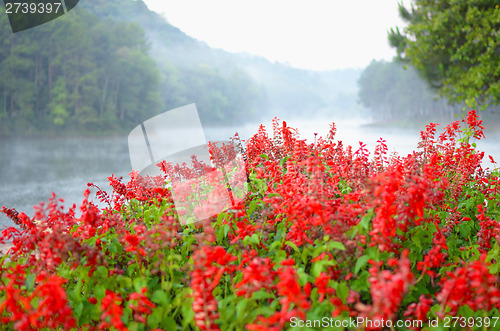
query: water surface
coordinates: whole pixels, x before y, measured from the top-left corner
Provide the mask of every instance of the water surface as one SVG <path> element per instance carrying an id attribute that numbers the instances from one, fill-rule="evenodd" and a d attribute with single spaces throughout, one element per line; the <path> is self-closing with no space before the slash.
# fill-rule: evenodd
<path id="1" fill-rule="evenodd" d="M 75 203 L 80 204 L 88 182 L 92 182 L 103 188 L 107 188 L 107 177 L 111 175 L 122 176 L 128 180 L 131 169 L 126 136 L 107 137 L 17 138 L 0 139 L 0 206 L 4 205 L 24 212 L 33 217 L 33 206 L 42 201 L 47 201 L 54 191 L 58 198 L 64 198 L 66 208 Z M 326 119 L 291 120 L 287 122 L 288 126 L 299 128 L 300 137 L 314 143 L 315 134 L 326 137 L 331 122 L 335 121 L 337 128 L 336 139 L 343 141 L 344 145 L 351 145 L 355 151 L 359 146 L 359 140 L 365 143 L 372 153 L 378 139 L 382 137 L 386 140 L 390 152 L 396 151 L 401 155 L 405 155 L 415 150 L 419 139 L 419 130 L 391 128 L 385 129 L 366 127 L 367 119 L 337 120 L 332 118 Z M 226 140 L 237 131 L 242 139 L 246 139 L 257 132 L 259 124 L 248 124 L 236 127 L 205 127 L 205 135 L 208 140 Z M 487 139 L 478 143 L 478 148 L 493 156 L 496 160 L 500 160 L 500 135 L 486 132 Z M 0 215 L 0 229 L 14 224 L 3 215 Z M 486 155 L 484 166 L 491 166 Z M 272 126 L 268 123 L 264 123 L 269 131 Z M 182 139 L 181 133 L 178 139 Z"/>

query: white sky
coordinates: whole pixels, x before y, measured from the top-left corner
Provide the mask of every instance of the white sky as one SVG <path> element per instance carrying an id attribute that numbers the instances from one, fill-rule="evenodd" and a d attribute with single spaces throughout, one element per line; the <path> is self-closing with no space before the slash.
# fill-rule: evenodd
<path id="1" fill-rule="evenodd" d="M 205 42 L 211 47 L 223 49 L 232 52 L 244 52 L 265 57 L 272 61 L 287 63 L 294 67 L 317 70 L 329 70 L 354 67 L 366 67 L 372 59 L 383 59 L 390 60 L 397 52 L 388 45 L 387 32 L 391 27 L 405 26 L 398 16 L 398 0 L 245 0 L 144 0 L 150 9 L 162 14 L 169 22 L 190 36 Z"/>

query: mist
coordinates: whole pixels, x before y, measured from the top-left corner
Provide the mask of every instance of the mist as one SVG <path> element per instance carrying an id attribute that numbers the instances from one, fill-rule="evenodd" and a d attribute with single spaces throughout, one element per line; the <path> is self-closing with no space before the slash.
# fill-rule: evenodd
<path id="1" fill-rule="evenodd" d="M 82 3 L 68 14 L 68 25 L 73 19 L 98 21 L 102 29 L 118 29 L 106 22 L 127 22 L 130 35 L 122 34 L 122 48 L 109 51 L 127 57 L 135 43 L 145 43 L 144 52 L 139 59 L 149 56 L 151 61 L 147 67 L 153 94 L 135 99 L 133 104 L 140 104 L 147 98 L 151 104 L 140 112 L 130 105 L 129 117 L 122 121 L 117 111 L 128 95 L 124 92 L 122 101 L 118 96 L 119 70 L 115 70 L 116 79 L 114 85 L 104 75 L 79 92 L 82 100 L 89 99 L 86 93 L 96 90 L 97 110 L 92 103 L 84 109 L 87 113 L 69 111 L 76 87 L 66 83 L 67 95 L 59 91 L 61 104 L 49 103 L 49 95 L 54 95 L 54 91 L 42 91 L 38 81 L 38 89 L 26 94 L 26 100 L 12 103 L 14 111 L 9 110 L 9 90 L 4 87 L 0 92 L 4 99 L 0 114 L 3 119 L 0 131 L 2 138 L 1 180 L 4 184 L 0 193 L 0 204 L 33 215 L 32 206 L 47 200 L 53 191 L 66 200 L 66 206 L 80 203 L 87 182 L 95 182 L 102 186 L 107 186 L 107 176 L 113 174 L 126 177 L 131 170 L 126 143 L 126 135 L 137 125 L 162 112 L 192 103 L 196 103 L 207 140 L 226 140 L 236 133 L 243 139 L 247 139 L 257 132 L 260 124 L 265 124 L 271 136 L 272 120 L 276 118 L 299 130 L 300 137 L 310 143 L 327 134 L 331 124 L 335 123 L 338 131 L 336 139 L 357 149 L 361 140 L 373 151 L 379 137 L 386 139 L 390 150 L 397 150 L 401 153 L 410 153 L 417 148 L 419 131 L 432 121 L 447 124 L 463 112 L 464 105 L 449 105 L 447 100 L 435 94 L 415 71 L 394 61 L 373 61 L 368 67 L 320 71 L 301 69 L 246 53 L 234 53 L 209 47 L 205 42 L 190 37 L 158 14 L 149 10 L 141 0 L 123 2 L 98 0 Z M 498 137 L 493 124 L 487 127 L 487 140 L 482 144 L 496 159 L 500 159 L 500 153 L 494 142 Z M 48 115 L 41 120 L 28 111 L 29 105 L 37 103 L 28 99 L 44 93 L 49 108 L 39 111 L 40 116 Z M 72 140 L 48 138 L 43 141 L 47 148 L 40 149 L 36 136 L 55 137 L 60 134 L 79 137 Z M 481 115 L 488 119 L 498 119 L 498 108 L 490 107 Z M 130 75 L 126 78 L 132 91 L 143 83 Z M 76 40 L 88 38 L 88 31 L 75 29 Z M 82 151 L 84 144 L 88 150 L 76 158 L 68 158 L 75 150 Z M 90 134 L 102 136 L 103 145 L 85 135 Z M 46 66 L 49 61 L 36 53 L 31 58 L 41 57 L 40 63 Z M 4 81 L 10 66 L 6 64 L 3 68 Z M 60 28 L 56 19 L 48 28 Z M 0 220 L 5 225 L 10 223 L 2 214 Z M 26 73 L 26 77 L 34 77 L 34 65 L 32 71 Z M 48 82 L 48 73 L 38 79 Z M 136 76 L 140 78 L 141 68 L 137 68 Z M 89 119 L 92 114 L 92 120 L 79 124 L 83 119 Z M 159 79 L 155 82 L 152 67 Z M 26 91 L 34 87 L 26 83 Z M 68 45 L 66 51 L 76 51 Z"/>

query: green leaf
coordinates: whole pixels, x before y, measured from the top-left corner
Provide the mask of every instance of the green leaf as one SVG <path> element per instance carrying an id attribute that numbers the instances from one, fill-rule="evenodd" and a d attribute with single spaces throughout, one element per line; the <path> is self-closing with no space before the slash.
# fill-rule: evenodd
<path id="1" fill-rule="evenodd" d="M 151 301 L 159 305 L 165 305 L 165 307 L 168 303 L 168 299 L 167 295 L 164 291 L 160 290 L 156 290 L 151 297 Z"/>
<path id="2" fill-rule="evenodd" d="M 224 224 L 223 229 L 224 237 L 227 238 L 230 228 L 231 227 L 227 224 Z"/>
<path id="3" fill-rule="evenodd" d="M 147 280 L 141 277 L 137 277 L 139 278 L 135 278 L 133 282 L 134 288 L 136 292 L 141 292 L 142 289 L 146 287 L 147 287 Z"/>
<path id="4" fill-rule="evenodd" d="M 160 278 L 157 276 L 153 276 L 155 277 L 150 278 L 148 282 L 147 283 L 147 287 L 151 289 L 156 287 L 157 283 L 158 285 L 160 281 Z"/>
<path id="5" fill-rule="evenodd" d="M 256 209 L 257 205 L 258 202 L 256 200 L 252 200 L 252 202 L 251 200 L 249 206 L 247 210 L 247 215 L 250 216 L 251 216 Z"/>
<path id="6" fill-rule="evenodd" d="M 262 290 L 255 292 L 252 295 L 252 299 L 256 300 L 260 300 L 265 299 L 274 298 L 274 295 L 270 293 L 266 292 Z"/>
<path id="7" fill-rule="evenodd" d="M 277 249 L 281 250 L 282 244 L 283 246 L 282 242 L 278 241 L 275 241 L 270 245 L 269 250 L 271 252 Z"/>
<path id="8" fill-rule="evenodd" d="M 34 285 L 36 277 L 36 274 L 32 273 L 26 277 L 25 285 L 27 290 L 30 291 L 34 289 Z"/>
<path id="9" fill-rule="evenodd" d="M 441 306 L 439 304 L 435 304 L 435 305 L 431 307 L 430 312 L 434 315 L 432 316 L 437 316 L 434 314 L 437 314 L 435 313 L 441 310 Z"/>
<path id="10" fill-rule="evenodd" d="M 94 297 L 98 300 L 102 300 L 105 296 L 105 292 L 106 290 L 104 286 L 102 285 L 96 285 L 94 289 Z"/>
<path id="11" fill-rule="evenodd" d="M 158 307 L 154 309 L 152 313 L 148 316 L 147 321 L 148 326 L 152 328 L 157 328 L 162 320 L 163 311 L 163 307 Z"/>
<path id="12" fill-rule="evenodd" d="M 107 247 L 110 253 L 116 254 L 120 252 L 121 250 L 121 245 L 116 241 L 114 241 L 107 245 Z"/>
<path id="13" fill-rule="evenodd" d="M 255 233 L 250 236 L 246 236 L 243 240 L 244 245 L 252 245 L 250 244 L 258 245 L 260 241 L 257 233 Z"/>
<path id="14" fill-rule="evenodd" d="M 306 246 L 302 252 L 301 257 L 302 262 L 305 264 L 309 261 L 309 257 L 312 251 L 312 248 L 309 246 Z"/>
<path id="15" fill-rule="evenodd" d="M 345 303 L 347 298 L 349 294 L 349 288 L 344 280 L 343 282 L 339 283 L 336 290 L 338 298 L 340 299 Z"/>
<path id="16" fill-rule="evenodd" d="M 73 290 L 73 292 L 74 298 L 80 301 L 82 296 L 82 292 L 83 282 L 82 280 L 78 280 L 77 284 L 76 285 Z"/>
<path id="17" fill-rule="evenodd" d="M 267 160 L 269 160 L 269 158 L 266 154 L 262 154 L 258 156 L 262 158 L 263 158 Z"/>
<path id="18" fill-rule="evenodd" d="M 96 276 L 102 278 L 107 278 L 108 276 L 108 269 L 104 266 L 99 266 L 96 270 L 94 274 Z"/>
<path id="19" fill-rule="evenodd" d="M 300 251 L 296 244 L 290 241 L 286 241 L 285 244 L 286 245 L 291 247 L 295 252 L 300 254 Z"/>
<path id="20" fill-rule="evenodd" d="M 329 250 L 333 249 L 346 250 L 345 246 L 340 242 L 334 241 L 329 241 L 327 244 L 327 246 Z"/>
<path id="21" fill-rule="evenodd" d="M 131 278 L 121 275 L 119 275 L 116 279 L 118 283 L 122 288 L 127 289 L 131 288 L 132 286 L 132 282 Z"/>
<path id="22" fill-rule="evenodd" d="M 277 265 L 278 265 L 284 260 L 287 258 L 287 255 L 285 251 L 284 250 L 280 250 L 275 253 L 275 257 L 274 259 Z"/>
<path id="23" fill-rule="evenodd" d="M 255 316 L 259 316 L 261 315 L 265 317 L 268 317 L 272 315 L 275 311 L 275 310 L 268 306 L 261 306 L 263 307 L 258 307 L 258 308 L 253 311 L 255 312 L 253 312 Z"/>
<path id="24" fill-rule="evenodd" d="M 251 238 L 251 242 L 254 244 L 258 245 L 260 243 L 260 239 L 258 234 L 257 233 L 253 233 L 255 234 L 252 234 L 250 238 Z"/>
<path id="25" fill-rule="evenodd" d="M 287 156 L 283 157 L 282 157 L 279 163 L 280 165 L 280 167 L 284 167 L 285 163 L 288 161 L 289 157 Z"/>
<path id="26" fill-rule="evenodd" d="M 359 271 L 363 268 L 364 268 L 367 263 L 369 259 L 370 258 L 366 255 L 363 255 L 357 260 L 354 269 L 354 274 L 358 274 Z"/>
<path id="27" fill-rule="evenodd" d="M 84 306 L 82 302 L 78 302 L 80 303 L 76 304 L 73 310 L 76 318 L 80 318 L 82 315 L 83 310 Z"/>
<path id="28" fill-rule="evenodd" d="M 305 286 L 305 285 L 309 280 L 311 278 L 308 273 L 306 273 L 302 267 L 301 267 L 297 269 L 297 273 L 299 278 L 299 283 L 301 286 Z"/>
<path id="29" fill-rule="evenodd" d="M 465 317 L 465 318 L 474 317 L 475 313 L 469 306 L 465 305 L 464 305 L 460 307 L 458 311 L 458 316 Z"/>
<path id="30" fill-rule="evenodd" d="M 311 277 L 312 275 L 315 279 L 316 278 L 320 275 L 323 270 L 324 265 L 325 265 L 323 260 L 320 260 L 313 263 L 311 269 Z"/>
<path id="31" fill-rule="evenodd" d="M 466 222 L 461 222 L 459 225 L 459 231 L 463 238 L 468 238 L 471 234 L 471 228 L 473 227 L 473 223 L 472 221 L 468 221 Z"/>
<path id="32" fill-rule="evenodd" d="M 164 316 L 161 324 L 164 330 L 176 330 L 178 329 L 177 324 L 176 324 L 174 319 L 170 316 Z"/>
<path id="33" fill-rule="evenodd" d="M 247 300 L 243 300 L 239 302 L 238 302 L 236 306 L 236 317 L 238 317 L 243 316 L 243 312 L 245 309 L 247 305 Z"/>
<path id="34" fill-rule="evenodd" d="M 374 215 L 373 209 L 370 209 L 367 214 L 362 217 L 360 223 L 359 221 L 358 226 L 366 231 L 367 230 L 369 230 L 370 223 Z"/>
<path id="35" fill-rule="evenodd" d="M 368 281 L 368 279 L 370 276 L 369 272 L 365 270 L 363 270 L 360 274 L 358 278 L 350 283 L 353 290 L 359 292 L 363 291 L 367 291 L 370 289 L 370 285 Z"/>

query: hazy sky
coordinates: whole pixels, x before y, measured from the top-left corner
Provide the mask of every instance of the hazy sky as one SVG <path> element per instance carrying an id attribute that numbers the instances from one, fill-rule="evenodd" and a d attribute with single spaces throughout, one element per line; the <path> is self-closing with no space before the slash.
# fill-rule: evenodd
<path id="1" fill-rule="evenodd" d="M 163 14 L 170 23 L 194 38 L 204 41 L 211 47 L 224 49 L 231 52 L 245 52 L 266 57 L 271 60 L 289 64 L 295 67 L 318 70 L 323 70 L 354 67 L 365 67 L 373 59 L 391 59 L 395 54 L 395 50 L 388 45 L 387 32 L 391 27 L 404 25 L 398 15 L 398 0 L 392 0 L 257 0 L 144 0 L 150 9 Z"/>

